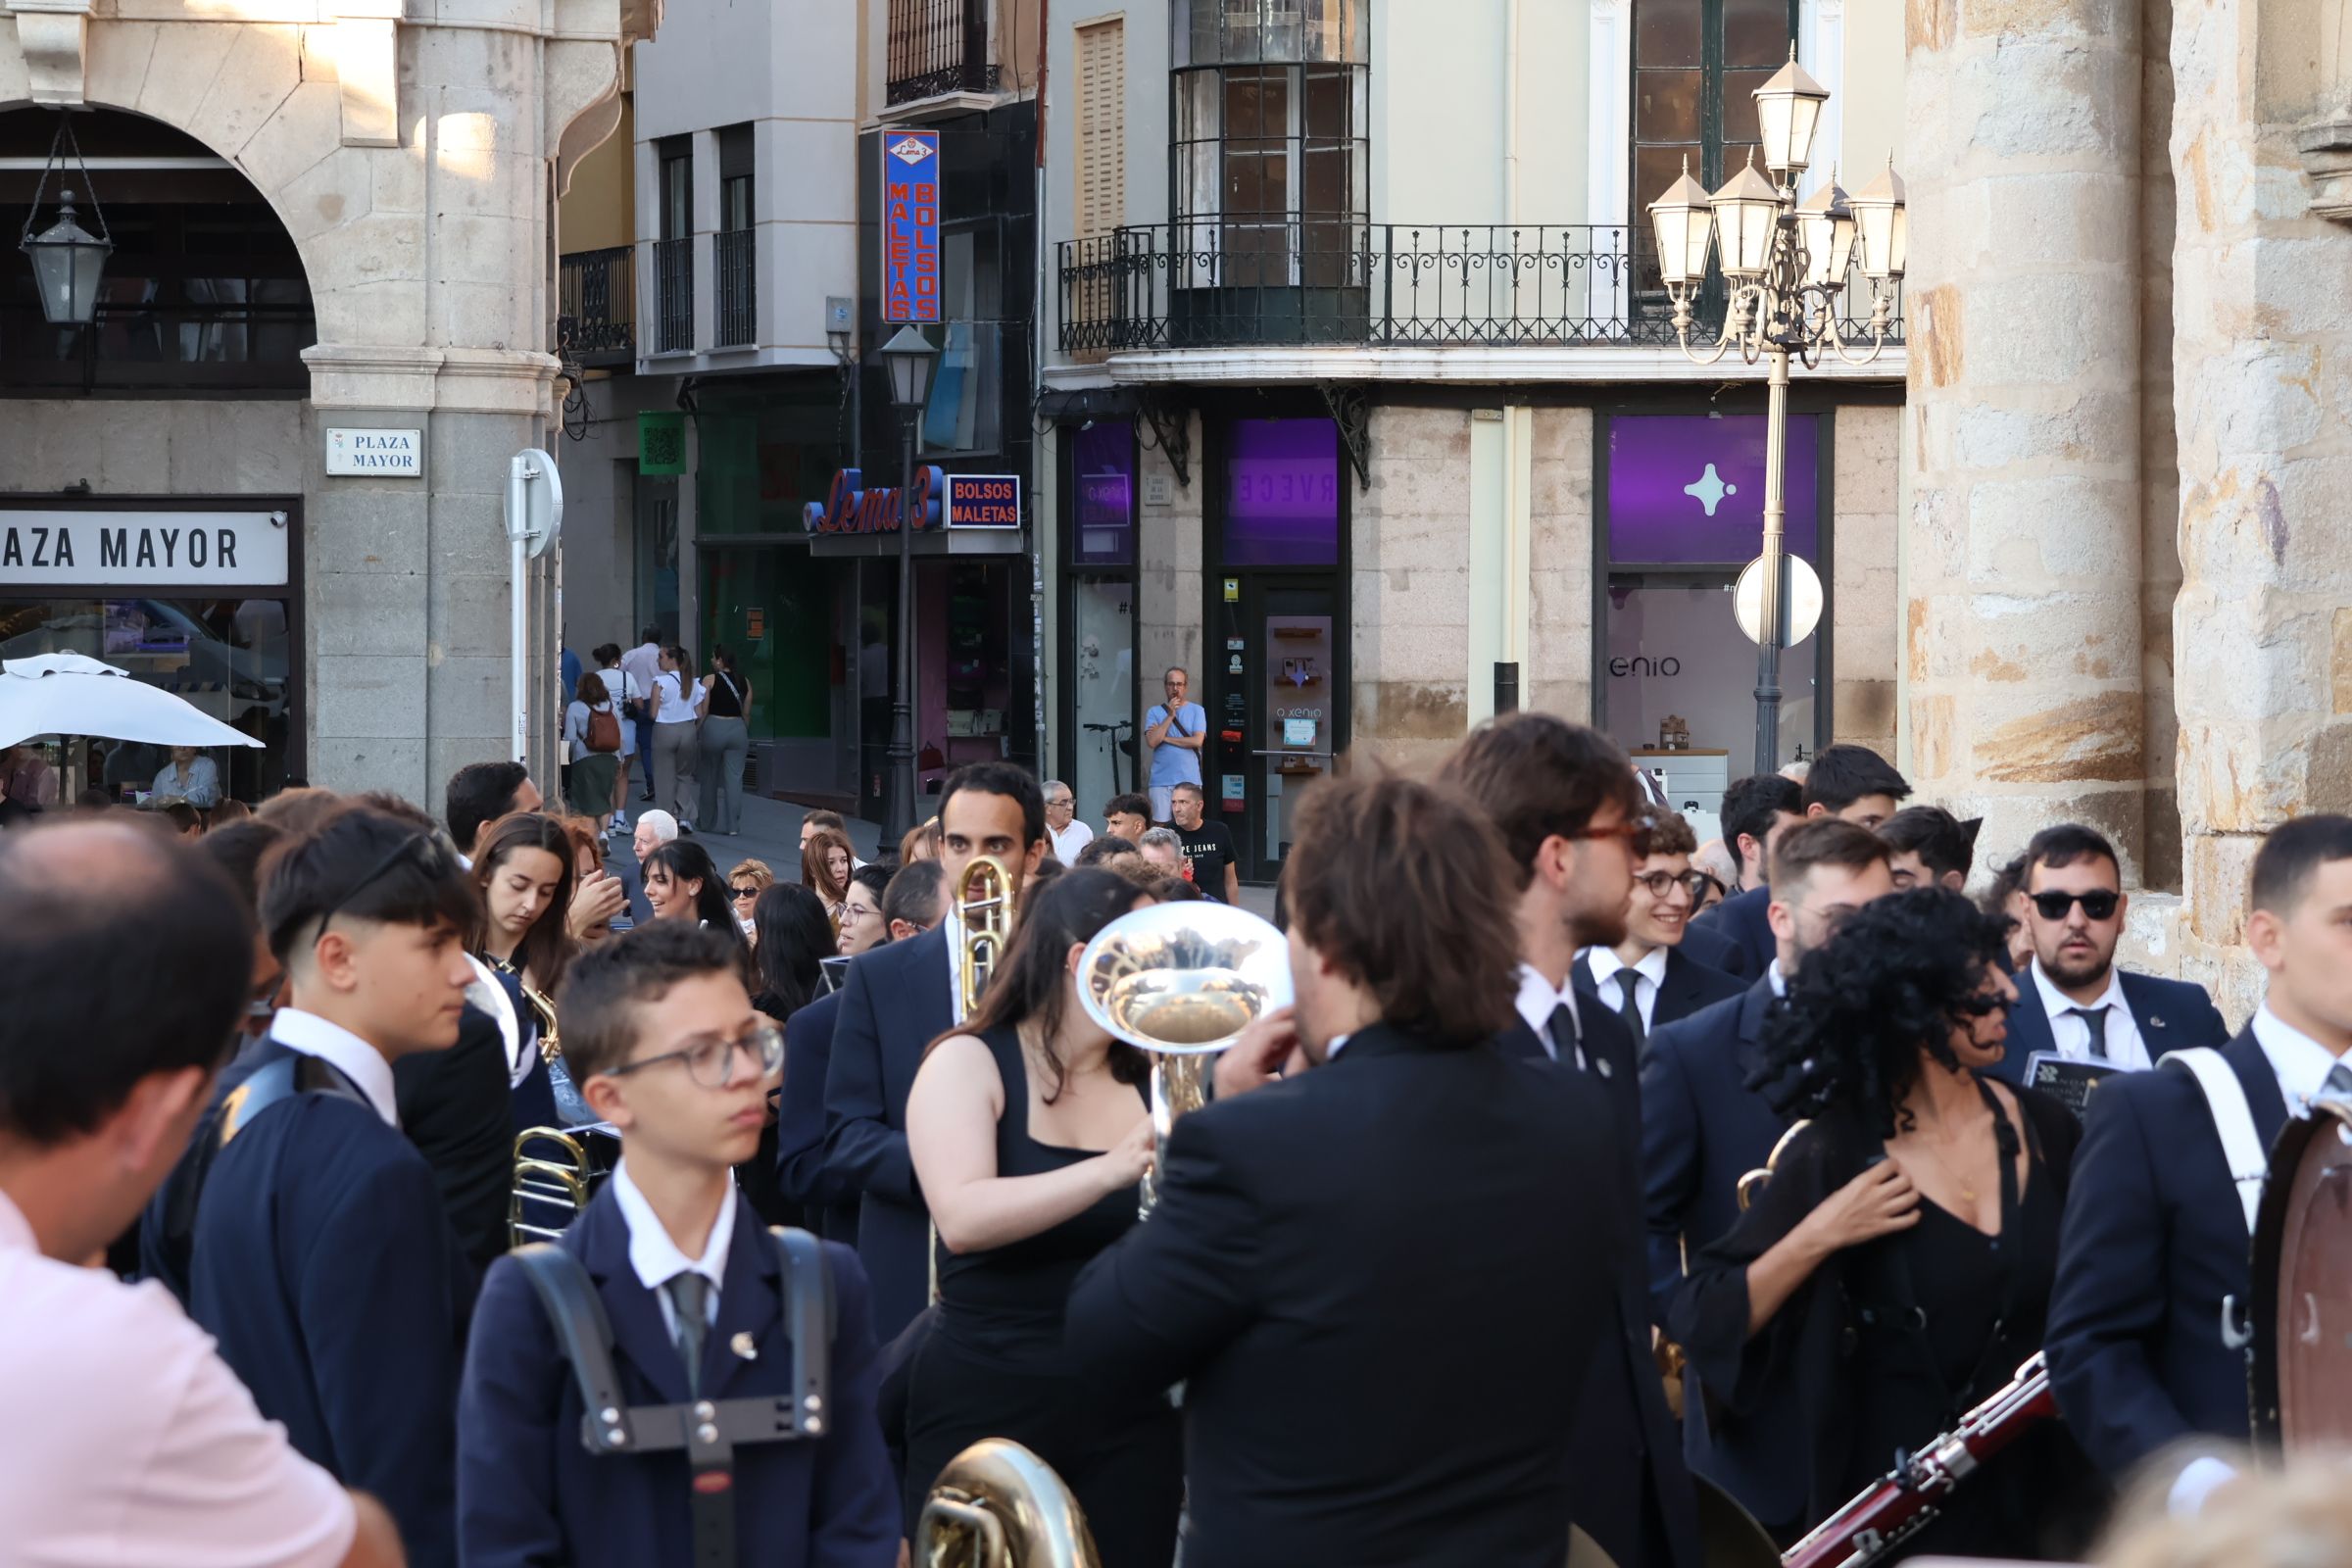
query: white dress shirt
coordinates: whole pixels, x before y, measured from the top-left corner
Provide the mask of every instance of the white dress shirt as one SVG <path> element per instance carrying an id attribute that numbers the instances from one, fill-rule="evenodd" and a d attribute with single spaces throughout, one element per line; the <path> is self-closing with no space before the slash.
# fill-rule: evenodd
<path id="1" fill-rule="evenodd" d="M 1557 1006 L 1567 1005 L 1576 1023 L 1580 1044 L 1576 1048 L 1575 1065 L 1581 1070 L 1587 1064 L 1581 1045 L 1582 1021 L 1572 977 L 1568 984 L 1556 988 L 1542 974 L 1524 961 L 1519 968 L 1519 986 L 1514 1005 L 1546 1051 L 1556 1060 L 1556 1052 L 1549 1030 L 1550 1017 Z"/>
<path id="2" fill-rule="evenodd" d="M 356 1034 L 322 1017 L 287 1005 L 276 1010 L 270 1028 L 270 1036 L 292 1051 L 326 1061 L 359 1087 L 370 1104 L 388 1125 L 399 1127 L 392 1068 L 382 1054 Z"/>
<path id="3" fill-rule="evenodd" d="M 1788 979 L 1777 957 L 1768 968 L 1766 978 L 1774 998 L 1785 999 L 1788 992 Z"/>
<path id="4" fill-rule="evenodd" d="M 628 1172 L 625 1153 L 610 1177 L 614 1197 L 629 1235 L 629 1257 L 632 1270 L 660 1304 L 666 1331 L 675 1342 L 678 1334 L 674 1303 L 664 1286 L 678 1275 L 693 1272 L 709 1283 L 707 1316 L 715 1325 L 735 1220 L 737 1200 L 735 1183 L 730 1179 L 702 1256 L 690 1259 L 675 1244 Z"/>
<path id="5" fill-rule="evenodd" d="M 2089 1004 L 2074 1002 L 2057 989 L 2035 957 L 2030 966 L 2035 994 L 2048 1018 L 2051 1036 L 2059 1054 L 2074 1061 L 2098 1059 L 2091 1048 L 2087 1021 L 2073 1014 L 2073 1009 L 2105 1006 L 2102 1043 L 2106 1059 L 2122 1068 L 2144 1069 L 2153 1064 L 2120 984 L 2120 971 L 2111 966 L 2105 991 Z"/>
<path id="6" fill-rule="evenodd" d="M 1619 1011 L 1623 986 L 1617 978 L 1620 971 L 1629 969 L 1638 976 L 1635 987 L 1636 1004 L 1645 1033 L 1651 1026 L 1671 950 L 1664 947 L 1653 948 L 1633 965 L 1625 965 L 1612 949 L 1596 947 L 1586 950 L 1579 960 L 1588 963 L 1600 1002 L 1612 1011 Z"/>
<path id="7" fill-rule="evenodd" d="M 2289 1114 L 2298 1118 L 2308 1117 L 2312 1101 L 2318 1097 L 2329 1072 L 2338 1064 L 2339 1058 L 2319 1042 L 2283 1021 L 2265 1003 L 2251 1022 L 2250 1029 L 2273 1069 Z"/>
<path id="8" fill-rule="evenodd" d="M 1055 858 L 1065 865 L 1075 867 L 1080 855 L 1095 837 L 1094 830 L 1083 820 L 1074 817 L 1069 826 L 1058 831 L 1049 828 L 1049 834 Z"/>

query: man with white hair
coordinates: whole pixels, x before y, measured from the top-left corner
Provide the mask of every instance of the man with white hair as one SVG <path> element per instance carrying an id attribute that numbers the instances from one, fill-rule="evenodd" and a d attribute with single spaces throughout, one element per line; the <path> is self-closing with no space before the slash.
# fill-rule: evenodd
<path id="1" fill-rule="evenodd" d="M 641 812 L 632 833 L 631 854 L 623 857 L 619 874 L 626 896 L 632 926 L 650 923 L 655 916 L 643 891 L 642 860 L 660 848 L 681 836 L 677 819 L 670 811 L 658 808 L 650 808 Z"/>
<path id="2" fill-rule="evenodd" d="M 1050 779 L 1043 786 L 1048 833 L 1054 858 L 1066 866 L 1076 866 L 1079 856 L 1095 836 L 1093 829 L 1085 822 L 1076 818 L 1074 793 L 1065 782 Z"/>
<path id="3" fill-rule="evenodd" d="M 1165 875 L 1183 877 L 1185 872 L 1185 858 L 1181 839 L 1171 828 L 1160 826 L 1149 829 L 1143 834 L 1139 845 L 1145 859 Z"/>

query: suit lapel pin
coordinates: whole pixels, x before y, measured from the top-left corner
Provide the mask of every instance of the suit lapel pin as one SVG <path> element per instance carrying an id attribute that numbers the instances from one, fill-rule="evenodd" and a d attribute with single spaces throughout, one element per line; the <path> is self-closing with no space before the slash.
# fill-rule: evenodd
<path id="1" fill-rule="evenodd" d="M 2149 1015 L 2148 1024 L 2151 1029 L 2162 1029 L 2166 1027 L 2165 1021 L 2161 1016 Z"/>
<path id="2" fill-rule="evenodd" d="M 758 1352 L 754 1335 L 748 1331 L 735 1333 L 730 1342 L 730 1348 L 735 1355 L 746 1361 L 754 1361 L 758 1359 Z"/>
<path id="3" fill-rule="evenodd" d="M 1597 1072 L 1604 1079 L 1612 1075 L 1612 1064 L 1607 1058 L 1596 1057 L 1594 1063 Z"/>

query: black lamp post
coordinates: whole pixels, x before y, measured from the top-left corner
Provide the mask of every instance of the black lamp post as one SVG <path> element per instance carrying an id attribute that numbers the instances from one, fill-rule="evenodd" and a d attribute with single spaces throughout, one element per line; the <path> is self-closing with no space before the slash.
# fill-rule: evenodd
<path id="1" fill-rule="evenodd" d="M 31 262 L 46 321 L 52 324 L 87 325 L 92 322 L 104 269 L 113 246 L 70 123 L 62 118 L 24 223 L 20 248 Z M 77 223 L 74 189 L 62 189 L 58 220 L 37 235 L 33 231 L 49 176 L 58 170 L 60 156 L 70 149 L 74 167 L 79 171 L 99 232 L 93 235 Z"/>
<path id="2" fill-rule="evenodd" d="M 939 353 L 917 326 L 904 325 L 879 351 L 889 374 L 893 405 L 901 416 L 904 439 L 899 543 L 899 644 L 888 758 L 892 783 L 883 843 L 892 847 L 914 826 L 916 790 L 912 705 L 914 647 L 914 599 L 910 538 L 925 501 L 915 487 L 915 461 L 918 427 L 930 391 Z"/>

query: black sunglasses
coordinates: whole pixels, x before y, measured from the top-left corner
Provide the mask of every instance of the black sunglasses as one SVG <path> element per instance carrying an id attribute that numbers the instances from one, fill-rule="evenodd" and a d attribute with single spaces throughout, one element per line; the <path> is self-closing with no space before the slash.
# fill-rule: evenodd
<path id="1" fill-rule="evenodd" d="M 2052 890 L 2028 895 L 2039 915 L 2046 920 L 2063 920 L 2074 904 L 2080 903 L 2087 919 L 2094 921 L 2104 921 L 2115 915 L 2122 895 L 2111 890 L 2093 890 L 2077 894 L 2061 890 Z"/>

